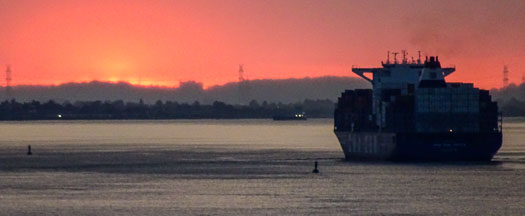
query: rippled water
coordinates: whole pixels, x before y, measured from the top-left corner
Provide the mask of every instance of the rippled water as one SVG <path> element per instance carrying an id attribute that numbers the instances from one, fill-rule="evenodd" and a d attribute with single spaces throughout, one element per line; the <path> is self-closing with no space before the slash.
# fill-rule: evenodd
<path id="1" fill-rule="evenodd" d="M 187 214 L 210 215 L 309 215 L 414 215 L 524 215 L 525 208 L 525 119 L 514 118 L 505 120 L 503 147 L 491 163 L 435 163 L 345 162 L 338 143 L 333 133 L 331 120 L 313 120 L 293 122 L 277 122 L 266 120 L 136 121 L 74 121 L 0 122 L 0 215 L 183 215 Z M 319 161 L 321 174 L 317 175 L 311 173 L 315 159 Z M 32 146 L 33 156 L 25 155 L 28 145 Z"/>

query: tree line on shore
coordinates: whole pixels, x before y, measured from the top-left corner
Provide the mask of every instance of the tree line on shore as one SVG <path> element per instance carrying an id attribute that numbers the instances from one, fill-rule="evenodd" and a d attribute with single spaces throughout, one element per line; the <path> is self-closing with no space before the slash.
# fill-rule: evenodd
<path id="1" fill-rule="evenodd" d="M 498 103 L 500 109 L 504 116 L 525 116 L 525 82 L 519 85 L 512 84 L 503 88 L 499 89 L 492 89 L 491 94 Z"/>
<path id="2" fill-rule="evenodd" d="M 286 116 L 304 112 L 308 118 L 332 118 L 335 104 L 332 100 L 311 100 L 307 99 L 301 102 L 291 103 L 269 103 L 265 101 L 261 103 L 257 101 L 253 100 L 248 104 L 242 105 L 234 105 L 216 101 L 211 104 L 202 104 L 198 102 L 188 103 L 180 103 L 173 101 L 158 101 L 153 104 L 146 104 L 141 100 L 137 102 L 125 102 L 121 100 L 109 101 L 80 101 L 73 103 L 68 102 L 58 103 L 52 100 L 43 103 L 38 101 L 24 102 L 20 102 L 13 100 L 0 102 L 0 120 L 42 120 L 65 119 L 177 119 L 225 119 L 248 118 L 271 118 L 278 115 Z M 525 100 L 520 100 L 515 98 L 511 98 L 507 100 L 498 100 L 499 107 L 504 116 L 525 116 Z"/>
<path id="3" fill-rule="evenodd" d="M 292 115 L 305 112 L 307 117 L 316 118 L 332 118 L 335 104 L 330 100 L 309 100 L 307 99 L 301 102 L 284 104 L 282 103 L 269 103 L 265 101 L 261 103 L 257 101 L 253 100 L 248 104 L 244 105 L 233 105 L 218 101 L 216 101 L 211 104 L 200 104 L 199 102 L 189 103 L 180 103 L 173 101 L 158 101 L 153 104 L 146 104 L 141 100 L 137 102 L 125 102 L 121 100 L 111 101 L 80 101 L 72 103 L 68 102 L 58 103 L 52 100 L 43 103 L 38 101 L 26 102 L 18 102 L 14 100 L 0 102 L 0 120 L 47 120 L 70 119 L 226 119 L 249 118 L 271 118 L 277 115 Z"/>
<path id="4" fill-rule="evenodd" d="M 507 100 L 502 100 L 498 101 L 498 104 L 503 115 L 506 116 L 511 116 L 516 117 L 521 116 L 525 116 L 525 100 L 520 100 L 513 97 Z"/>

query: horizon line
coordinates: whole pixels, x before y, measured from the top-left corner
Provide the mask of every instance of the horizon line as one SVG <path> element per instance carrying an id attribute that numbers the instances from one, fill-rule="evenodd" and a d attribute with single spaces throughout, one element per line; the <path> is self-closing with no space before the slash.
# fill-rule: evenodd
<path id="1" fill-rule="evenodd" d="M 235 83 L 251 81 L 274 80 L 296 80 L 307 79 L 330 78 L 330 77 L 337 78 L 353 78 L 359 80 L 361 79 L 353 76 L 351 76 L 322 75 L 324 76 L 307 76 L 299 78 L 295 77 L 283 78 L 265 78 L 249 79 L 242 81 L 234 81 L 226 82 L 222 84 L 216 84 L 208 86 L 204 86 L 203 82 L 195 80 L 190 80 L 178 81 L 178 85 L 173 85 L 149 84 L 141 84 L 123 80 L 116 81 L 106 80 L 101 80 L 95 79 L 88 81 L 73 81 L 65 82 L 54 84 L 23 84 L 11 85 L 10 88 L 17 87 L 54 87 L 61 86 L 69 84 L 87 84 L 94 83 L 117 84 L 126 84 L 134 87 L 143 88 L 155 88 L 174 89 L 179 88 L 182 83 L 187 83 L 192 82 L 203 85 L 203 89 L 207 89 L 219 86 L 224 86 L 228 84 Z M 5 84 L 0 86 L 0 88 L 6 88 L 7 86 Z"/>

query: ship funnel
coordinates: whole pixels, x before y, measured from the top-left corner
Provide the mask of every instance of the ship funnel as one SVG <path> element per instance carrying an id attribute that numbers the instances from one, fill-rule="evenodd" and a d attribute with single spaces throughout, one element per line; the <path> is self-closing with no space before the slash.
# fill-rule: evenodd
<path id="1" fill-rule="evenodd" d="M 431 88 L 446 87 L 446 85 L 442 68 L 437 56 L 436 57 L 432 56 L 428 57 L 430 58 L 427 57 L 424 63 L 424 67 L 420 76 L 419 83 L 419 87 L 422 88 L 426 88 L 424 87 Z"/>

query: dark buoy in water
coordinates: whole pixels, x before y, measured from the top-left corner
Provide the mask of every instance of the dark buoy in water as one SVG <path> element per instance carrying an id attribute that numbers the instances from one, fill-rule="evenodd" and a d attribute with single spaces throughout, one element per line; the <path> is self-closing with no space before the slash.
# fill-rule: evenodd
<path id="1" fill-rule="evenodd" d="M 315 161 L 314 166 L 314 171 L 313 169 L 312 173 L 319 173 L 318 167 L 318 163 L 319 162 Z"/>
<path id="2" fill-rule="evenodd" d="M 31 146 L 32 145 L 28 145 L 28 148 L 27 155 L 32 155 Z"/>

